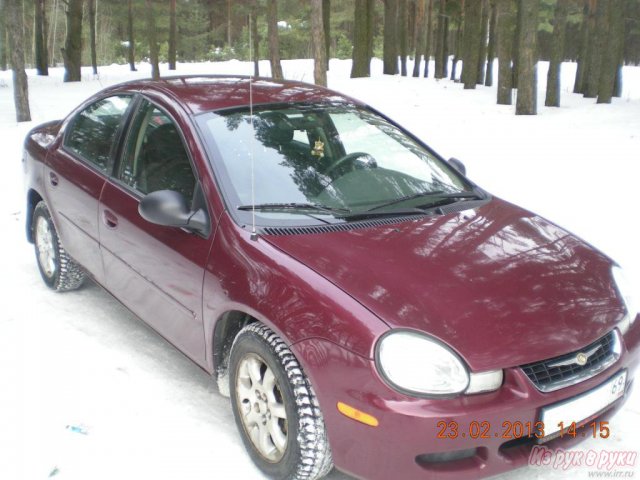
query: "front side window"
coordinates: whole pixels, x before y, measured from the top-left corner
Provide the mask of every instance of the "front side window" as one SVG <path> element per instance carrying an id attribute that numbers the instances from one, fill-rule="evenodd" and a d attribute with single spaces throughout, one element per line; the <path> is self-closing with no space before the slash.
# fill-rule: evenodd
<path id="1" fill-rule="evenodd" d="M 252 118 L 247 110 L 203 114 L 198 120 L 212 150 L 212 160 L 225 185 L 225 193 L 232 209 L 247 210 L 248 204 L 262 207 L 258 213 L 261 219 L 289 219 L 310 213 L 301 208 L 297 210 L 290 204 L 328 207 L 323 211 L 315 211 L 315 216 L 341 212 L 358 213 L 390 209 L 405 209 L 456 201 L 455 194 L 467 199 L 473 195 L 473 187 L 423 146 L 386 120 L 371 111 L 351 105 L 289 105 L 281 108 L 257 107 Z M 278 211 L 277 205 L 288 205 Z M 255 179 L 252 186 L 251 170 Z"/>
<path id="2" fill-rule="evenodd" d="M 172 190 L 181 193 L 190 205 L 192 199 L 196 182 L 187 152 L 184 146 L 176 124 L 163 110 L 148 102 L 144 101 L 135 118 L 128 140 L 119 176 L 123 182 L 144 195 L 159 190 Z"/>
<path id="3" fill-rule="evenodd" d="M 119 127 L 124 117 L 131 100 L 131 96 L 113 96 L 101 100 L 91 105 L 76 115 L 72 121 L 64 142 L 65 147 L 102 171 L 106 173 L 109 163 Z"/>

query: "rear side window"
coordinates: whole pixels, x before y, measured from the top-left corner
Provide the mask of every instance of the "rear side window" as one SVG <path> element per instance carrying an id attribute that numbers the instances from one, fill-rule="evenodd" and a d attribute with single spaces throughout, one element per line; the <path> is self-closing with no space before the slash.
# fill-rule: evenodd
<path id="1" fill-rule="evenodd" d="M 101 100 L 91 105 L 76 115 L 65 138 L 65 147 L 78 155 L 101 170 L 106 172 L 118 129 L 123 119 L 131 100 L 131 96 L 113 96 Z"/>

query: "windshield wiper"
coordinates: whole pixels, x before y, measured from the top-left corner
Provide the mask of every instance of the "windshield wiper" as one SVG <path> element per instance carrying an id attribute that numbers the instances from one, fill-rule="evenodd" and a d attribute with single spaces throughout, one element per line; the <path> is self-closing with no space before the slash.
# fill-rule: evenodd
<path id="1" fill-rule="evenodd" d="M 473 198 L 480 198 L 478 194 L 474 192 L 455 192 L 433 191 L 428 192 L 421 192 L 396 199 L 377 205 L 367 210 L 369 212 L 385 208 L 403 202 L 415 199 L 427 197 L 448 198 L 456 199 Z"/>
<path id="2" fill-rule="evenodd" d="M 325 206 L 325 205 L 313 203 L 297 203 L 266 203 L 251 205 L 242 205 L 237 207 L 238 210 L 247 211 L 257 210 L 260 211 L 275 211 L 298 210 L 310 210 L 329 213 L 350 213 L 351 209 L 346 208 Z"/>

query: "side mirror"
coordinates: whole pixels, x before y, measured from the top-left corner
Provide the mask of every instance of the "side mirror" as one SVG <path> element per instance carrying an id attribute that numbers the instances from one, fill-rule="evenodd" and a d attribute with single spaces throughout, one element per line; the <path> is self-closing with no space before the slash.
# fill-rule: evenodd
<path id="1" fill-rule="evenodd" d="M 463 175 L 466 175 L 466 168 L 464 164 L 459 160 L 455 158 L 451 157 L 448 161 L 449 164 L 459 172 Z"/>
<path id="2" fill-rule="evenodd" d="M 139 213 L 143 218 L 151 223 L 165 226 L 185 228 L 207 234 L 209 229 L 209 221 L 207 213 L 202 208 L 195 211 L 190 211 L 183 195 L 178 192 L 170 190 L 160 190 L 148 194 L 141 201 L 138 208 Z"/>

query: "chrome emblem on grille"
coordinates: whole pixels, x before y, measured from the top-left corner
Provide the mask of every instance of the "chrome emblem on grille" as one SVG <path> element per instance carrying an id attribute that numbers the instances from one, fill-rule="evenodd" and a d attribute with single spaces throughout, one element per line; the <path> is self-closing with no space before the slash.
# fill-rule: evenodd
<path id="1" fill-rule="evenodd" d="M 579 366 L 583 366 L 587 363 L 588 359 L 588 356 L 585 354 L 581 352 L 577 354 L 575 361 L 575 363 L 579 365 Z"/>
<path id="2" fill-rule="evenodd" d="M 585 352 L 580 352 L 574 357 L 569 357 L 568 359 L 555 361 L 556 362 L 550 362 L 547 364 L 549 368 L 559 367 L 577 364 L 579 366 L 583 366 L 587 364 L 589 358 L 597 352 L 601 348 L 601 345 L 597 345 Z"/>

